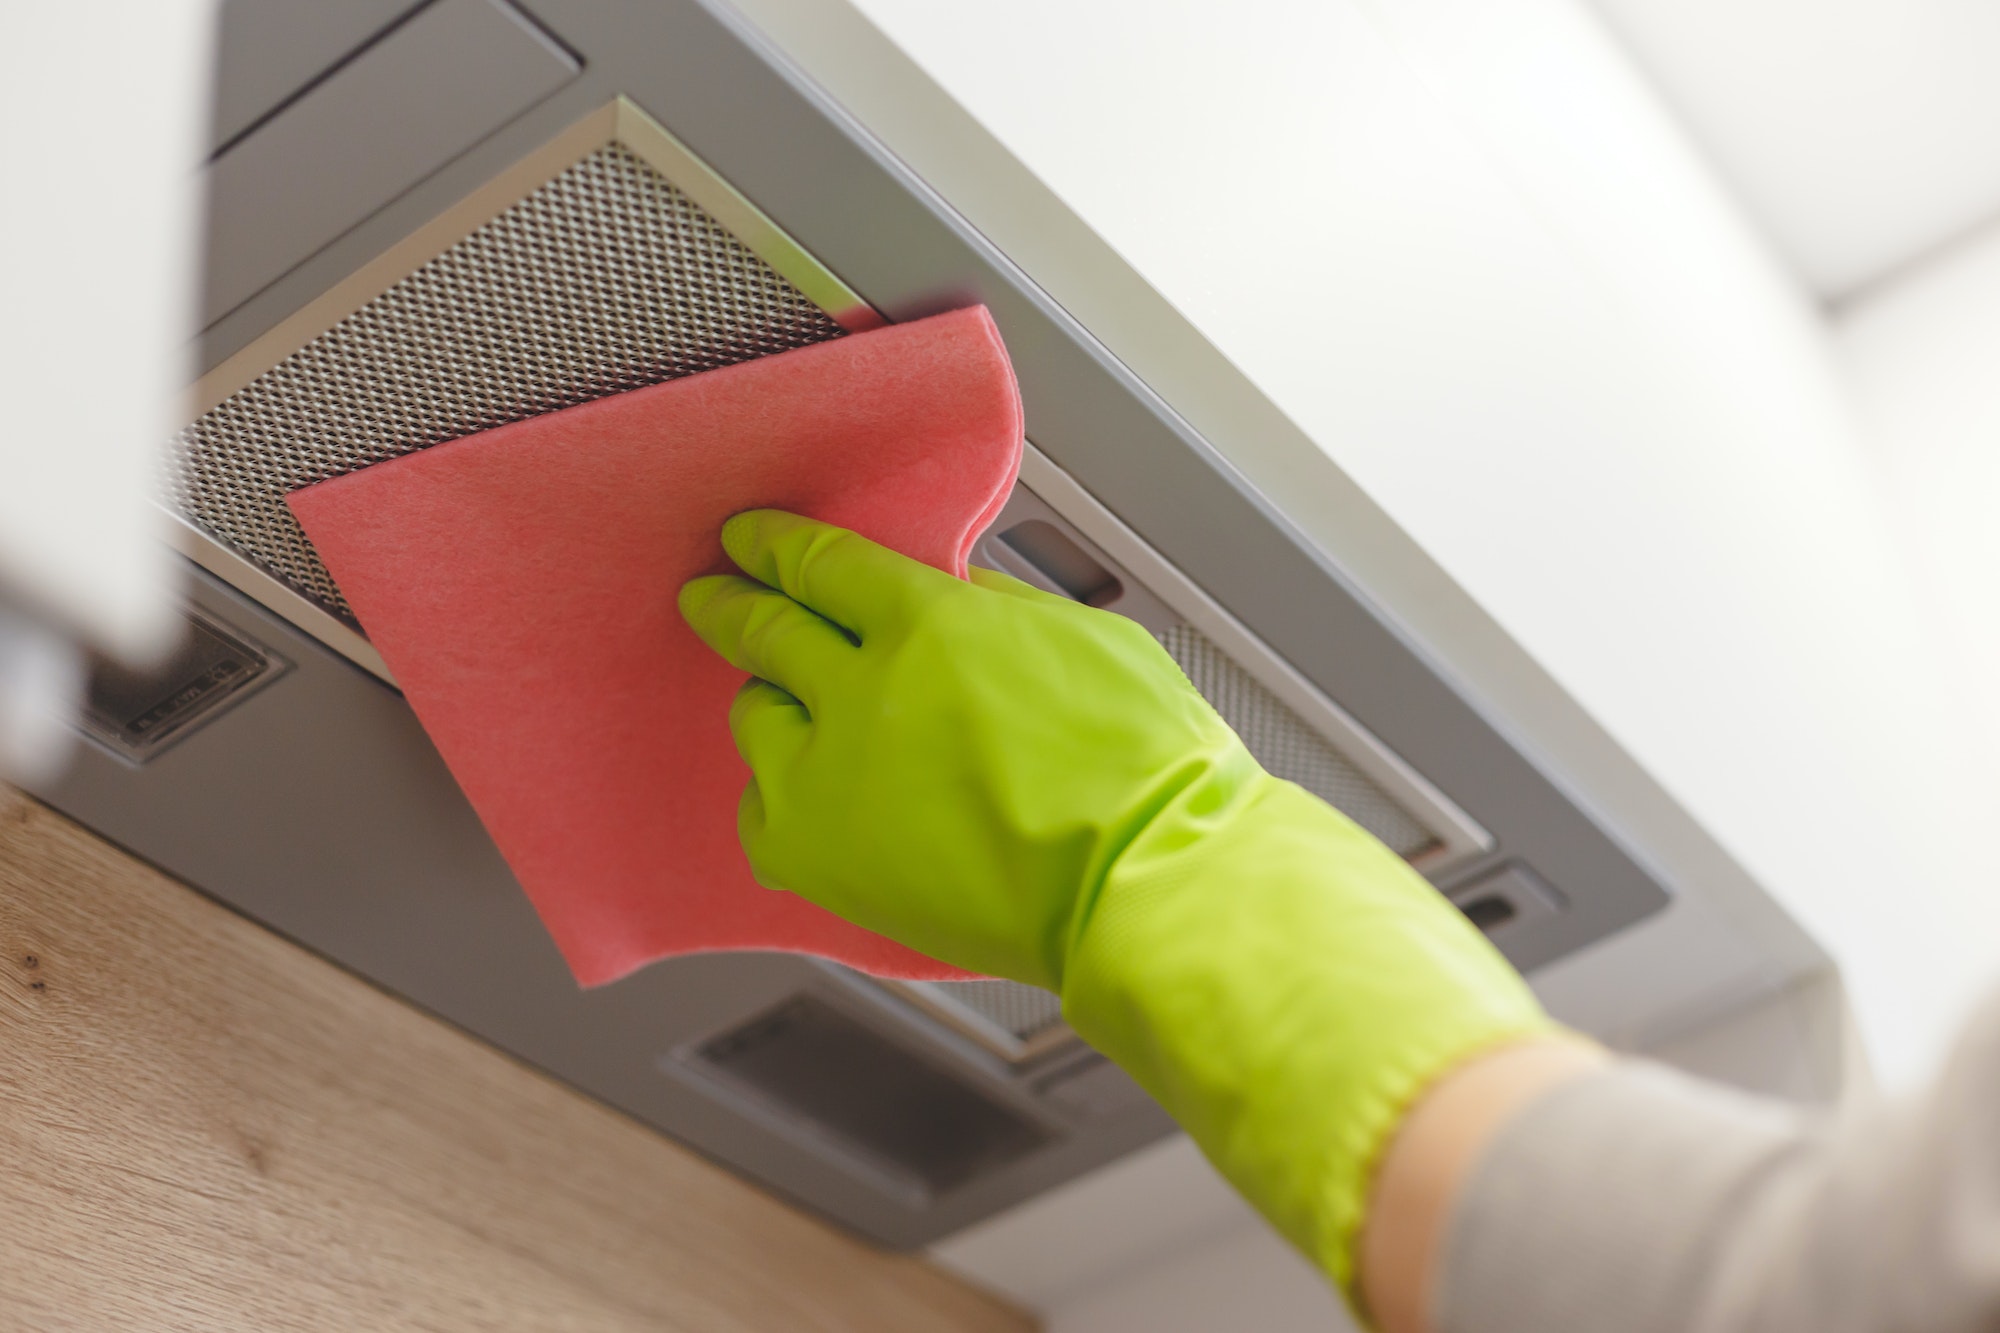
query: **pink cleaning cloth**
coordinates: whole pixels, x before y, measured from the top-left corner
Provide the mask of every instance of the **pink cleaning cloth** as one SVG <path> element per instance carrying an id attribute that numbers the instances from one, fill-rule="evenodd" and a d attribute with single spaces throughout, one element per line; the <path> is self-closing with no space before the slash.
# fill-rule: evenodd
<path id="1" fill-rule="evenodd" d="M 965 974 L 754 880 L 736 837 L 737 802 L 749 776 L 725 725 L 729 702 L 745 677 L 703 646 L 677 614 L 676 594 L 690 577 L 733 569 L 718 543 L 723 520 L 745 509 L 774 506 L 840 525 L 962 577 L 975 540 L 1005 504 L 1019 468 L 1024 428 L 1016 385 L 995 323 L 980 307 L 844 338 L 637 390 L 449 442 L 296 491 L 287 501 L 582 984 L 604 984 L 662 956 L 714 950 L 783 950 L 820 955 L 881 976 L 943 980 Z"/>

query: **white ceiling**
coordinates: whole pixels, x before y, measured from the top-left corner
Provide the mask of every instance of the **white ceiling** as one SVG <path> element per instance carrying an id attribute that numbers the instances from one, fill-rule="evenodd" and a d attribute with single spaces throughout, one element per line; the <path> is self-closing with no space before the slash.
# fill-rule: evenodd
<path id="1" fill-rule="evenodd" d="M 1592 0 L 1785 259 L 1813 290 L 1830 299 L 1846 296 L 2000 215 L 2000 5 L 1990 0 Z"/>

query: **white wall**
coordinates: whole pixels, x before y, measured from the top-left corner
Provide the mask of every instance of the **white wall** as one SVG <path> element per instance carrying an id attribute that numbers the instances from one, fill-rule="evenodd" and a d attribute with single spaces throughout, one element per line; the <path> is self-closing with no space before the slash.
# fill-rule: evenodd
<path id="1" fill-rule="evenodd" d="M 1255 1329 L 1262 1333 L 1336 1333 L 1353 1327 L 1331 1285 L 1268 1227 L 1204 1160 L 1188 1139 L 1178 1135 L 1027 1203 L 933 1248 L 932 1257 L 963 1275 L 1047 1316 L 1049 1333 L 1193 1333 L 1197 1330 Z"/>
<path id="2" fill-rule="evenodd" d="M 1344 1333 L 1357 1328 L 1324 1278 L 1303 1259 L 1259 1225 L 1247 1225 L 1205 1244 L 1162 1256 L 1152 1265 L 1056 1309 L 1046 1324 L 1048 1333 L 1211 1333 L 1253 1329 L 1260 1333 Z"/>
<path id="3" fill-rule="evenodd" d="M 1744 204 L 1791 265 L 1815 290 L 1829 297 L 1846 296 L 2000 216 L 2000 6 L 1981 0 L 1591 0 L 1606 15 Z"/>
<path id="4" fill-rule="evenodd" d="M 1919 570 L 1918 590 L 1929 613 L 1946 628 L 1962 688 L 1959 724 L 1990 751 L 2000 752 L 2000 564 L 2000 225 L 1996 225 L 1846 309 L 1835 326 L 1842 361 L 1865 424 L 1865 436 L 1892 501 L 1892 516 Z M 1987 814 L 1986 827 L 2000 827 L 2000 814 Z M 2000 884 L 1989 878 L 1987 890 L 2000 897 Z"/>

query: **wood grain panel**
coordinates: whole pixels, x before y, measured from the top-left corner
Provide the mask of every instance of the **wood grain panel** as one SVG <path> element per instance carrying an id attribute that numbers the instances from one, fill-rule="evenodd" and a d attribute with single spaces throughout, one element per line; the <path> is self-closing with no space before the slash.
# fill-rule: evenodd
<path id="1" fill-rule="evenodd" d="M 0 1328 L 178 1330 L 839 1330 L 1022 1333 L 1033 1321 L 915 1260 L 880 1254 L 784 1206 L 634 1123 L 392 998 L 132 859 L 39 804 L 0 787 Z"/>

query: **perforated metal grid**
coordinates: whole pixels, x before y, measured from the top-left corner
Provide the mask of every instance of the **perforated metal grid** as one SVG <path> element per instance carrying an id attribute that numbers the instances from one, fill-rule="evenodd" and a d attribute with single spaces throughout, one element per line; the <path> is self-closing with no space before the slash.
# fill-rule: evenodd
<path id="1" fill-rule="evenodd" d="M 343 598 L 282 502 L 290 490 L 479 430 L 642 386 L 841 336 L 829 317 L 655 170 L 619 144 L 608 144 L 535 191 L 199 418 L 175 440 L 169 482 L 172 499 L 188 518 L 338 616 L 353 619 Z"/>
<path id="2" fill-rule="evenodd" d="M 1265 769 L 1318 795 L 1404 857 L 1413 858 L 1438 845 L 1438 838 L 1383 790 L 1335 750 L 1282 701 L 1196 629 L 1182 624 L 1157 635 L 1196 688 L 1241 738 Z"/>
<path id="3" fill-rule="evenodd" d="M 921 983 L 925 988 L 986 1019 L 1024 1042 L 1062 1024 L 1061 1001 L 1054 993 L 1007 980 L 982 979 L 973 981 Z"/>

